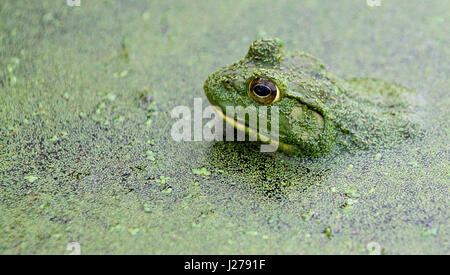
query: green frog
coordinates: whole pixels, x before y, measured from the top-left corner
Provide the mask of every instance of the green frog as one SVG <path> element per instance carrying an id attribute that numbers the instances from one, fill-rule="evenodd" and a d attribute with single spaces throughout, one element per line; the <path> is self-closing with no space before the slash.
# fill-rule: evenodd
<path id="1" fill-rule="evenodd" d="M 259 129 L 249 127 L 248 119 L 240 119 L 226 115 L 226 108 L 230 106 L 257 107 L 266 106 L 268 114 L 275 105 L 278 111 L 278 148 L 287 153 L 308 156 L 320 156 L 337 147 L 344 148 L 363 148 L 388 147 L 417 135 L 419 124 L 417 117 L 417 92 L 388 81 L 370 78 L 342 79 L 330 73 L 319 59 L 302 52 L 284 50 L 282 40 L 275 39 L 259 39 L 253 42 L 244 58 L 210 75 L 204 83 L 204 90 L 208 99 L 225 121 L 242 131 L 258 134 Z"/>

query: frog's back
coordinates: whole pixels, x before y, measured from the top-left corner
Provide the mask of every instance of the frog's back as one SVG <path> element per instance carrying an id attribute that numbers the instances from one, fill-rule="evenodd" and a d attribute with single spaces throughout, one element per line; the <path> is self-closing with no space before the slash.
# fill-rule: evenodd
<path id="1" fill-rule="evenodd" d="M 352 144 L 358 147 L 370 148 L 388 146 L 421 134 L 423 129 L 419 107 L 422 103 L 416 91 L 397 84 L 391 81 L 365 77 L 342 79 L 329 72 L 320 60 L 308 54 L 296 51 L 292 51 L 286 54 L 283 64 L 286 70 L 294 71 L 301 77 L 292 81 L 303 88 L 289 90 L 289 95 L 299 98 L 313 106 L 319 102 L 323 106 L 318 106 L 327 119 L 332 119 L 341 133 L 338 138 L 342 143 L 348 145 Z M 305 97 L 303 92 L 305 85 L 314 92 Z"/>
<path id="2" fill-rule="evenodd" d="M 383 105 L 391 108 L 395 106 L 405 106 L 405 101 L 411 105 L 417 104 L 418 94 L 415 90 L 410 89 L 390 81 L 388 81 L 374 78 L 362 77 L 345 80 L 345 84 L 350 96 L 357 97 L 361 99 L 368 99 L 373 104 Z"/>
<path id="3" fill-rule="evenodd" d="M 352 134 L 354 143 L 363 146 L 378 147 L 384 144 L 388 147 L 392 143 L 407 139 L 414 136 L 421 135 L 423 129 L 420 112 L 420 106 L 423 102 L 416 91 L 402 86 L 390 81 L 372 78 L 361 77 L 341 81 L 341 84 L 347 98 L 345 105 L 337 114 L 338 119 L 340 126 L 344 131 Z"/>

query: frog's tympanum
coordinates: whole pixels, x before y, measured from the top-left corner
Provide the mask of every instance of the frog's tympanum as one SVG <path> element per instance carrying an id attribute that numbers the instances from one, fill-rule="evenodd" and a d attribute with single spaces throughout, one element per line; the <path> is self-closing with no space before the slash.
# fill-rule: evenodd
<path id="1" fill-rule="evenodd" d="M 418 125 L 413 119 L 417 112 L 414 104 L 417 94 L 413 91 L 390 82 L 369 78 L 342 79 L 330 73 L 321 61 L 305 53 L 285 51 L 280 39 L 260 39 L 252 43 L 246 56 L 242 59 L 221 69 L 208 77 L 204 84 L 204 89 L 207 97 L 227 122 L 236 122 L 237 118 L 226 117 L 226 106 L 258 107 L 267 106 L 269 114 L 271 106 L 277 106 L 279 111 L 279 149 L 285 152 L 311 156 L 321 155 L 338 146 L 342 148 L 367 148 L 391 146 L 416 135 Z M 248 129 L 248 120 L 243 125 Z"/>

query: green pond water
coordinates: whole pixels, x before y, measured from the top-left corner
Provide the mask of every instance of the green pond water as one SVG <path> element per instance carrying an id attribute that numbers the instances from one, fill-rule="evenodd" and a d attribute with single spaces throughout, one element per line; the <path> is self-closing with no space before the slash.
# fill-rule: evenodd
<path id="1" fill-rule="evenodd" d="M 371 7 L 362 1 L 93 1 L 81 0 L 81 7 L 70 7 L 62 1 L 0 1 L 0 254 L 68 254 L 67 243 L 79 242 L 82 254 L 118 253 L 171 254 L 319 254 L 369 254 L 368 244 L 376 244 L 381 254 L 449 254 L 449 159 L 450 3 L 445 1 L 381 1 L 381 6 Z M 194 98 L 202 98 L 205 108 L 208 104 L 202 88 L 208 74 L 245 56 L 251 42 L 258 37 L 280 37 L 288 50 L 299 49 L 320 58 L 333 73 L 341 77 L 367 76 L 391 80 L 420 92 L 423 103 L 421 113 L 425 126 L 425 136 L 382 151 L 360 151 L 312 159 L 291 157 L 281 154 L 260 153 L 258 145 L 242 142 L 175 142 L 170 134 L 172 124 L 171 111 L 178 104 L 192 108 Z"/>

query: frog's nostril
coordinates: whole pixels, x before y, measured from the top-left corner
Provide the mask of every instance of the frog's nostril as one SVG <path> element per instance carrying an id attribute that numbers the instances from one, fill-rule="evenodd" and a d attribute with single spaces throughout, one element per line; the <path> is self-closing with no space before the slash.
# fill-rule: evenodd
<path id="1" fill-rule="evenodd" d="M 234 86 L 234 84 L 230 81 L 224 81 L 223 84 L 226 89 L 231 90 Z"/>

